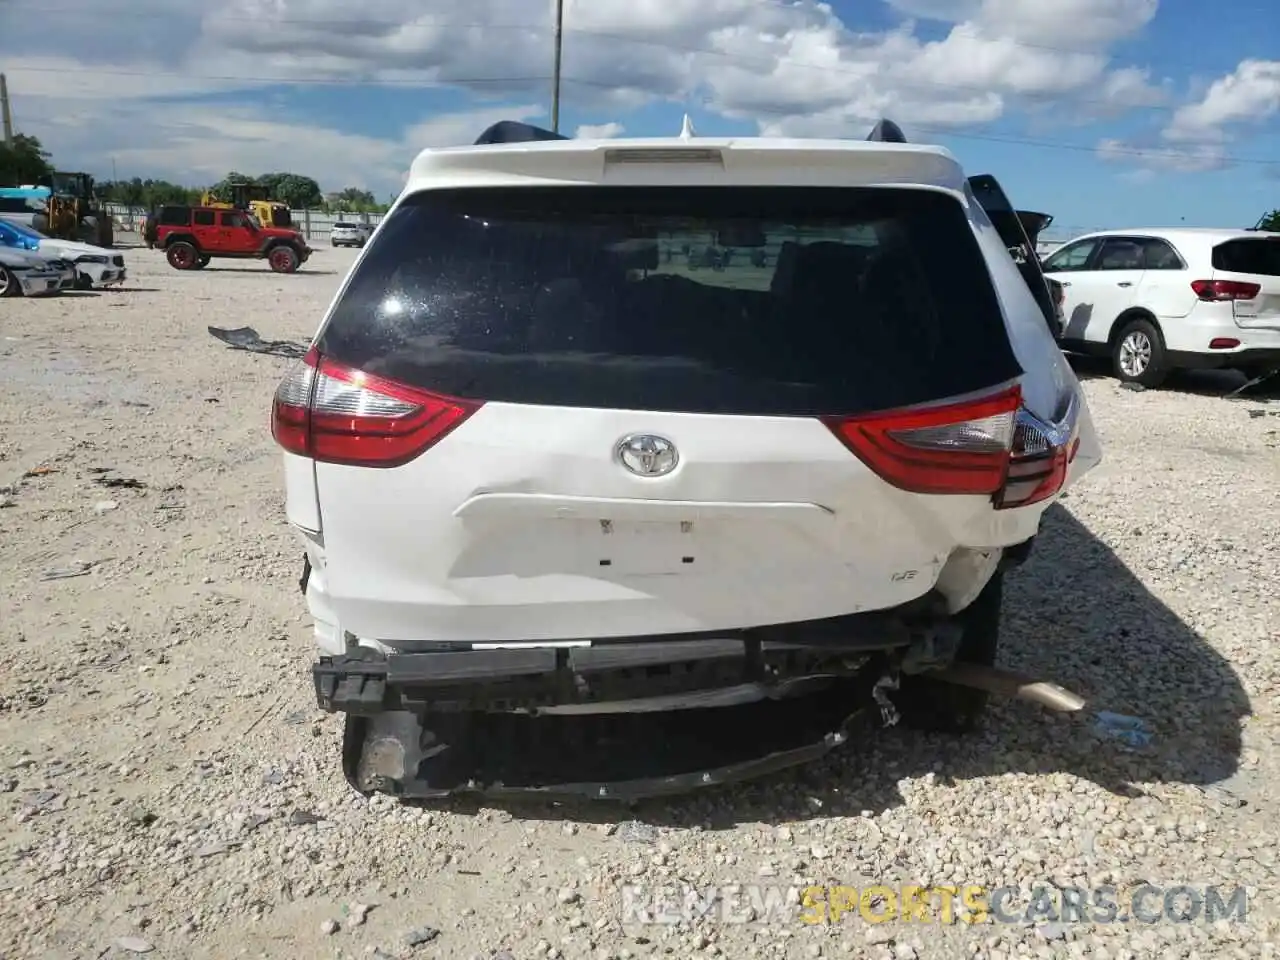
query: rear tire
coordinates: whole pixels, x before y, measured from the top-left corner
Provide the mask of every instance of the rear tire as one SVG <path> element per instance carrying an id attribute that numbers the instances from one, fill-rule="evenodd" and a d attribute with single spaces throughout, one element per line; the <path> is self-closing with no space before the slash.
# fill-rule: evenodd
<path id="1" fill-rule="evenodd" d="M 203 269 L 208 266 L 212 258 L 207 255 L 201 255 L 198 260 L 195 269 Z"/>
<path id="2" fill-rule="evenodd" d="M 78 273 L 76 278 L 75 287 L 76 290 L 84 291 L 91 290 L 93 286 L 93 280 L 87 275 L 82 273 Z"/>
<path id="3" fill-rule="evenodd" d="M 199 255 L 197 250 L 192 243 L 185 241 L 177 241 L 167 245 L 165 249 L 166 258 L 172 268 L 180 270 L 198 269 Z"/>
<path id="4" fill-rule="evenodd" d="M 1170 372 L 1165 348 L 1161 334 L 1154 324 L 1148 319 L 1136 317 L 1120 325 L 1113 336 L 1111 348 L 1113 370 L 1116 377 L 1122 382 L 1133 382 L 1149 388 L 1159 387 L 1166 379 Z"/>
<path id="5" fill-rule="evenodd" d="M 0 298 L 5 297 L 15 297 L 22 296 L 22 288 L 15 274 L 4 266 L 0 264 Z"/>
<path id="6" fill-rule="evenodd" d="M 901 716 L 901 725 L 915 730 L 959 735 L 970 732 L 976 727 L 990 700 L 990 694 L 985 691 L 964 687 L 919 675 L 902 677 L 899 692 L 890 695 Z M 998 650 L 1004 574 L 997 570 L 974 601 L 956 616 L 964 631 L 956 658 L 960 662 L 994 666 Z"/>
<path id="7" fill-rule="evenodd" d="M 267 255 L 268 262 L 272 271 L 279 273 L 292 273 L 296 271 L 300 262 L 299 254 L 291 247 L 283 244 L 270 250 Z"/>

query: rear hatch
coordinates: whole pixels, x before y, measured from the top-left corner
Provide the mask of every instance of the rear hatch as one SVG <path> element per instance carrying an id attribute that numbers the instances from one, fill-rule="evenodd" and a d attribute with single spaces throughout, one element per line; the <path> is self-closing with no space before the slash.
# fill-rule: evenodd
<path id="1" fill-rule="evenodd" d="M 1052 215 L 1034 211 L 1017 210 L 1016 214 L 1032 250 L 1036 249 L 1039 235 L 1052 223 L 1053 219 Z"/>
<path id="2" fill-rule="evenodd" d="M 1235 284 L 1231 298 L 1236 324 L 1243 328 L 1280 329 L 1280 236 L 1272 234 L 1261 234 L 1255 237 L 1238 237 L 1219 244 L 1212 251 L 1213 280 Z"/>
<path id="3" fill-rule="evenodd" d="M 315 398 L 295 428 L 310 429 L 326 559 L 321 578 L 344 630 L 377 640 L 519 641 L 642 635 L 792 622 L 893 606 L 926 593 L 957 544 L 1013 543 L 1034 533 L 1038 512 L 992 510 L 992 493 L 1004 480 L 1015 393 L 987 400 L 1021 376 L 988 271 L 959 195 L 936 189 L 775 187 L 535 187 L 441 189 L 409 196 L 392 212 L 356 268 L 316 342 L 316 378 L 281 390 Z M 845 420 L 945 400 L 960 404 L 954 410 Z"/>
<path id="4" fill-rule="evenodd" d="M 992 175 L 978 175 L 968 179 L 970 188 L 1017 265 L 1020 273 L 1033 295 L 1052 331 L 1058 331 L 1058 319 L 1049 282 L 1044 275 L 1036 249 L 1036 240 L 1040 232 L 1052 221 L 1052 217 L 1046 214 L 1015 210 L 1000 184 Z"/>

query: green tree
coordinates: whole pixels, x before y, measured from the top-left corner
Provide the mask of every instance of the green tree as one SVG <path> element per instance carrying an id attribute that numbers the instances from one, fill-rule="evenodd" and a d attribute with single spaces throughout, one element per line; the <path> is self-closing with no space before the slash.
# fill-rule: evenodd
<path id="1" fill-rule="evenodd" d="M 1280 232 L 1280 209 L 1275 209 L 1263 217 L 1258 224 L 1258 229 L 1266 231 Z"/>
<path id="2" fill-rule="evenodd" d="M 199 202 L 202 190 L 177 184 L 164 180 L 146 179 L 135 177 L 130 180 L 99 182 L 98 187 L 99 193 L 109 202 L 122 204 L 134 208 L 150 209 L 165 204 L 193 204 Z"/>
<path id="3" fill-rule="evenodd" d="M 367 212 L 375 212 L 379 205 L 374 194 L 370 191 L 354 187 L 346 187 L 330 200 L 327 205 L 332 209 L 337 211 L 362 213 Z"/>
<path id="4" fill-rule="evenodd" d="M 318 208 L 323 204 L 323 196 L 317 181 L 309 177 L 296 174 L 269 175 L 276 180 L 271 184 L 272 196 L 294 209 Z"/>
<path id="5" fill-rule="evenodd" d="M 52 171 L 48 155 L 37 138 L 17 133 L 9 144 L 0 144 L 0 185 L 12 185 L 35 184 L 40 178 L 48 176 Z"/>
<path id="6" fill-rule="evenodd" d="M 231 185 L 239 183 L 257 183 L 258 181 L 254 178 L 236 171 L 231 171 L 220 181 L 209 187 L 209 191 L 215 199 L 224 202 L 230 202 L 232 198 Z"/>
<path id="7" fill-rule="evenodd" d="M 266 173 L 256 177 L 251 177 L 238 172 L 232 171 L 221 181 L 209 189 L 219 200 L 230 201 L 230 184 L 242 182 L 261 185 L 267 187 L 272 198 L 285 203 L 293 209 L 315 208 L 322 205 L 323 199 L 318 183 L 312 178 L 289 172 Z"/>
<path id="8" fill-rule="evenodd" d="M 255 178 L 255 182 L 267 187 L 272 197 L 279 200 L 280 182 L 293 175 L 288 173 L 266 173 Z"/>

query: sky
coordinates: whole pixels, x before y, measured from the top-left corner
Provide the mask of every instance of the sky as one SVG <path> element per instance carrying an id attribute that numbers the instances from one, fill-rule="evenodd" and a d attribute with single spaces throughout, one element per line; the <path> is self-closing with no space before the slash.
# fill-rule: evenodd
<path id="1" fill-rule="evenodd" d="M 880 116 L 896 120 L 912 141 L 942 143 L 970 173 L 994 173 L 1018 206 L 1054 214 L 1050 236 L 1062 239 L 1091 229 L 1164 225 L 1251 226 L 1280 201 L 1280 0 L 837 0 L 565 0 L 560 130 L 579 137 L 676 135 L 687 113 L 699 135 L 863 137 Z M 86 169 L 100 178 L 161 177 L 192 185 L 211 184 L 231 170 L 252 174 L 284 169 L 315 177 L 326 192 L 356 185 L 386 200 L 399 191 L 414 156 L 423 148 L 466 144 L 499 118 L 551 125 L 554 0 L 414 0 L 226 0 L 217 4 L 177 4 L 169 0 L 0 0 L 0 70 L 7 74 L 16 129 L 39 138 L 62 169 Z"/>

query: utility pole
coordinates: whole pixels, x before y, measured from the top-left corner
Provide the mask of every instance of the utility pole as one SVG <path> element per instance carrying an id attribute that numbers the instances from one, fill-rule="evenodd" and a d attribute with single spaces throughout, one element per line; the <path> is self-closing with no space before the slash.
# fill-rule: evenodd
<path id="1" fill-rule="evenodd" d="M 12 143 L 13 136 L 13 129 L 11 111 L 6 78 L 4 74 L 0 72 L 0 117 L 2 117 L 3 131 L 3 142 L 6 146 Z"/>
<path id="2" fill-rule="evenodd" d="M 554 44 L 554 69 L 552 111 L 552 129 L 554 133 L 559 133 L 559 122 L 561 87 L 562 39 L 564 0 L 556 0 L 555 9 Z"/>

